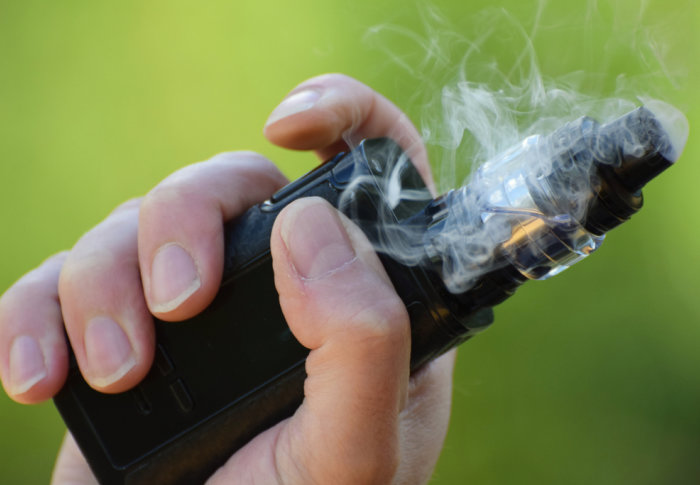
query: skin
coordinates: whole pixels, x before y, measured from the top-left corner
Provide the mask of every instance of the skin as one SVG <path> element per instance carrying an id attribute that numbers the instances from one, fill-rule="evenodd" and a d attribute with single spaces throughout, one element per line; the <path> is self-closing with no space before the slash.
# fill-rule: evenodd
<path id="1" fill-rule="evenodd" d="M 275 280 L 284 314 L 296 338 L 311 350 L 306 364 L 305 401 L 293 416 L 256 437 L 227 461 L 209 480 L 209 484 L 426 484 L 438 458 L 448 424 L 454 352 L 445 355 L 409 376 L 410 332 L 407 313 L 370 245 L 359 229 L 324 201 L 312 197 L 291 203 L 276 219 L 271 238 Z M 123 203 L 67 251 L 52 257 L 24 276 L 0 298 L 0 373 L 7 394 L 19 403 L 37 403 L 51 398 L 65 382 L 68 365 L 64 326 L 83 375 L 93 388 L 106 393 L 122 392 L 136 385 L 148 373 L 154 354 L 153 315 L 167 322 L 194 317 L 212 301 L 220 284 L 223 262 L 223 225 L 288 182 L 273 164 L 255 153 L 237 152 L 218 155 L 207 161 L 188 166 L 171 175 L 142 198 Z M 431 182 L 425 152 L 415 129 L 391 102 L 354 79 L 334 74 L 313 78 L 296 87 L 271 114 L 264 133 L 273 144 L 296 150 L 313 150 L 322 161 L 365 137 L 391 136 L 405 148 L 430 186 Z M 54 470 L 53 484 L 92 484 L 96 482 L 71 436 L 67 434 Z"/>

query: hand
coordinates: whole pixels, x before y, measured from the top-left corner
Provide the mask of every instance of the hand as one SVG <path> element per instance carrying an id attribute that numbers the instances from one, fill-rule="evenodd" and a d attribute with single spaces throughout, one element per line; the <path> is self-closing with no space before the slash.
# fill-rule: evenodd
<path id="1" fill-rule="evenodd" d="M 406 311 L 366 238 L 352 223 L 320 199 L 310 198 L 291 203 L 278 217 L 270 239 L 276 283 L 285 316 L 296 338 L 311 350 L 306 363 L 305 401 L 292 417 L 265 431 L 231 457 L 208 483 L 295 484 L 425 484 L 437 460 L 447 428 L 454 352 L 445 355 L 409 377 L 410 330 Z M 220 284 L 223 262 L 223 223 L 268 197 L 287 181 L 269 161 L 251 152 L 223 154 L 183 169 L 167 178 L 142 199 L 126 202 L 85 235 L 71 250 L 53 257 L 22 278 L 0 298 L 0 370 L 5 391 L 18 402 L 33 403 L 51 398 L 64 384 L 68 366 L 64 325 L 82 374 L 91 386 L 105 393 L 123 392 L 137 384 L 149 371 L 154 351 L 153 315 L 166 322 L 187 319 L 202 311 L 213 299 Z M 273 143 L 292 149 L 314 150 L 322 161 L 365 137 L 391 136 L 407 150 L 431 186 L 425 152 L 413 127 L 393 104 L 357 81 L 340 75 L 327 75 L 308 80 L 294 90 L 270 116 L 264 132 Z M 53 483 L 97 483 L 71 437 L 67 435 L 54 471 Z"/>

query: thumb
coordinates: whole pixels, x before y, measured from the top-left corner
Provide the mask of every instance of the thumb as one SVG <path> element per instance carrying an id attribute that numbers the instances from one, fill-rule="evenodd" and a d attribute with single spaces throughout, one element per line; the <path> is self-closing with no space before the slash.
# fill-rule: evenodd
<path id="1" fill-rule="evenodd" d="M 406 311 L 365 235 L 346 218 L 321 199 L 310 198 L 295 202 L 280 214 L 273 230 L 271 242 L 276 282 L 281 304 L 290 328 L 300 343 L 311 350 L 306 363 L 305 401 L 280 435 L 277 457 L 279 471 L 290 470 L 298 476 L 288 483 L 389 483 L 399 463 L 398 417 L 406 398 L 409 375 L 410 330 Z"/>
<path id="2" fill-rule="evenodd" d="M 210 480 L 207 484 L 252 483 L 273 483 L 289 485 L 316 483 L 340 485 L 349 484 L 391 484 L 399 463 L 399 414 L 407 400 L 410 352 L 410 330 L 407 313 L 370 244 L 360 230 L 322 199 L 308 198 L 293 202 L 279 214 L 272 231 L 271 242 L 275 280 L 285 318 L 296 338 L 310 350 L 306 363 L 307 378 L 304 385 L 305 400 L 293 416 L 261 434 L 236 453 Z"/>

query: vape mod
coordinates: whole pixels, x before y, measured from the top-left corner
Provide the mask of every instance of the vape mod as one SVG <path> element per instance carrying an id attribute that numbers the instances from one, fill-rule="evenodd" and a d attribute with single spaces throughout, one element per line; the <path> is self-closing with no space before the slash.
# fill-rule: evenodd
<path id="1" fill-rule="evenodd" d="M 306 350 L 292 336 L 281 313 L 273 278 L 268 237 L 276 216 L 285 205 L 299 197 L 319 196 L 330 202 L 358 224 L 372 242 L 410 316 L 412 331 L 412 370 L 485 329 L 493 320 L 491 308 L 510 296 L 524 281 L 552 276 L 598 248 L 606 232 L 630 218 L 642 205 L 641 187 L 677 160 L 687 135 L 677 112 L 641 107 L 603 126 L 588 117 L 567 124 L 547 136 L 531 136 L 514 148 L 481 166 L 465 186 L 433 199 L 405 153 L 390 139 L 366 140 L 350 152 L 340 154 L 251 209 L 227 226 L 224 277 L 220 292 L 209 308 L 193 319 L 178 324 L 158 322 L 156 359 L 150 373 L 134 390 L 116 395 L 102 394 L 88 387 L 73 360 L 66 385 L 54 401 L 101 484 L 200 484 L 253 436 L 292 414 L 302 400 Z"/>

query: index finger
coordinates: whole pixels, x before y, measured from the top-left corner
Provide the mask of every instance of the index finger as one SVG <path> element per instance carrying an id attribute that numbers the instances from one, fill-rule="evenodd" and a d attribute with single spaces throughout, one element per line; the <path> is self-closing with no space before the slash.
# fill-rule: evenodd
<path id="1" fill-rule="evenodd" d="M 302 150 L 314 150 L 323 161 L 340 152 L 357 145 L 363 138 L 389 137 L 398 143 L 410 157 L 428 186 L 433 188 L 433 182 L 424 145 L 418 132 L 405 114 L 393 103 L 361 82 L 342 74 L 327 74 L 306 80 L 291 91 L 270 116 L 264 130 L 265 136 L 273 143 L 281 147 Z"/>

